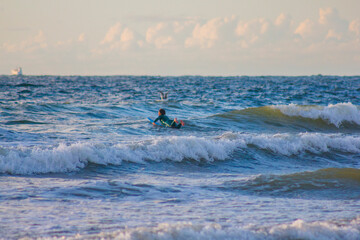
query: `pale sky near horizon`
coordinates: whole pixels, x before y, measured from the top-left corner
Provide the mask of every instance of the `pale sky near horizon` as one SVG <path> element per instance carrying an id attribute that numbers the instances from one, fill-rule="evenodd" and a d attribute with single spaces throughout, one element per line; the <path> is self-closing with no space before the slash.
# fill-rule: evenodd
<path id="1" fill-rule="evenodd" d="M 209 0 L 178 1 L 166 0 L 134 0 L 130 1 L 116 0 L 64 0 L 60 1 L 38 0 L 0 0 L 0 74 L 10 74 L 11 69 L 22 66 L 24 74 L 47 75 L 305 75 L 318 74 L 341 75 L 360 75 L 360 0 L 305 0 L 301 1 L 287 0 L 225 0 L 221 1 Z"/>

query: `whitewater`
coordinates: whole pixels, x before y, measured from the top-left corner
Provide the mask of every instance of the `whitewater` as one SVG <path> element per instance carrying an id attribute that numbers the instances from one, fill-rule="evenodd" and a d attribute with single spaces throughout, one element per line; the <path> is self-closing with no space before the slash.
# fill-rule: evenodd
<path id="1" fill-rule="evenodd" d="M 0 239 L 360 239 L 360 97 L 360 76 L 240 76 L 236 77 L 186 76 L 10 76 L 2 75 L 0 82 Z M 159 108 L 164 108 L 170 117 L 185 120 L 184 128 L 174 129 L 151 125 L 147 118 L 156 118 Z M 168 93 L 168 99 L 160 99 L 160 91 Z"/>

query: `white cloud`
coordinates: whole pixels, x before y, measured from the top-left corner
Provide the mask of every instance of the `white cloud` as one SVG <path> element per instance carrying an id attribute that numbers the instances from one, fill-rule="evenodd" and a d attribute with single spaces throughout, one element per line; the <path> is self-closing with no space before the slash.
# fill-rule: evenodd
<path id="1" fill-rule="evenodd" d="M 185 40 L 191 35 L 193 29 L 196 24 L 196 21 L 192 19 L 186 19 L 183 21 L 178 20 L 173 22 L 160 22 L 153 26 L 151 26 L 146 30 L 145 39 L 148 47 L 154 46 L 158 49 L 179 49 L 183 48 Z"/>
<path id="2" fill-rule="evenodd" d="M 30 53 L 35 51 L 39 49 L 44 49 L 48 47 L 48 44 L 45 36 L 42 30 L 39 30 L 37 34 L 36 35 L 29 38 L 18 43 L 8 43 L 10 42 L 3 43 L 3 49 L 8 52 L 19 52 L 21 51 Z"/>
<path id="3" fill-rule="evenodd" d="M 354 33 L 358 36 L 360 36 L 360 20 L 358 19 L 352 21 L 351 22 L 349 25 L 349 28 L 348 26 L 349 31 Z"/>
<path id="4" fill-rule="evenodd" d="M 84 42 L 85 40 L 85 33 L 82 33 L 78 36 L 77 41 L 80 42 Z"/>
<path id="5" fill-rule="evenodd" d="M 270 25 L 269 21 L 266 20 L 262 18 L 260 18 L 258 19 L 253 20 L 246 22 L 240 21 L 237 26 L 236 30 L 236 34 L 241 37 L 248 37 L 252 38 L 255 36 L 265 34 L 269 29 Z"/>
<path id="6" fill-rule="evenodd" d="M 80 46 L 78 45 L 85 42 L 85 33 L 81 33 L 76 37 L 70 38 L 66 40 L 59 40 L 54 44 L 48 44 L 55 47 L 59 47 L 63 48 L 63 47 Z"/>
<path id="7" fill-rule="evenodd" d="M 341 40 L 343 36 L 342 35 L 342 34 L 336 32 L 335 30 L 331 29 L 330 29 L 327 34 L 325 38 L 325 39 L 330 40 Z"/>
<path id="8" fill-rule="evenodd" d="M 281 34 L 289 35 L 294 33 L 291 31 L 292 26 L 293 28 L 294 23 L 291 17 L 292 16 L 290 16 L 286 14 L 282 13 L 275 19 L 274 24 L 274 25 L 278 32 L 281 32 Z"/>
<path id="9" fill-rule="evenodd" d="M 125 28 L 122 33 L 120 39 L 121 42 L 129 42 L 133 40 L 134 39 L 134 35 L 133 30 L 132 32 L 129 28 Z"/>
<path id="10" fill-rule="evenodd" d="M 347 22 L 345 19 L 341 18 L 337 10 L 332 8 L 320 8 L 319 11 L 319 20 L 318 20 L 320 24 L 325 25 L 337 31 L 346 31 L 348 23 Z"/>
<path id="11" fill-rule="evenodd" d="M 230 19 L 226 18 L 214 18 L 202 25 L 198 22 L 193 30 L 192 35 L 192 36 L 187 38 L 185 41 L 185 47 L 190 47 L 199 46 L 202 48 L 212 48 L 215 44 L 220 38 L 221 37 L 220 32 L 220 28 L 225 25 L 223 24 L 228 24 Z"/>
<path id="12" fill-rule="evenodd" d="M 71 39 L 67 40 L 60 40 L 56 42 L 54 46 L 57 47 L 68 46 L 72 44 L 73 42 L 73 40 Z"/>
<path id="13" fill-rule="evenodd" d="M 314 32 L 315 25 L 314 22 L 309 19 L 306 19 L 306 20 L 300 23 L 294 32 L 294 33 L 299 35 L 304 38 L 311 36 Z"/>
<path id="14" fill-rule="evenodd" d="M 257 46 L 255 47 L 264 46 L 271 46 L 280 42 L 291 42 L 294 37 L 292 27 L 293 23 L 291 17 L 287 15 L 282 13 L 273 21 L 267 20 L 269 19 L 260 18 L 247 21 L 239 21 L 236 27 L 235 31 L 239 41 L 238 40 L 239 45 L 243 48 L 248 48 L 252 46 Z"/>
<path id="15" fill-rule="evenodd" d="M 288 18 L 289 20 L 288 16 L 287 16 L 283 13 L 281 13 L 276 19 L 274 23 L 276 26 L 280 26 L 284 24 L 286 22 L 288 22 Z"/>
<path id="16" fill-rule="evenodd" d="M 162 23 L 159 23 L 155 26 L 154 27 L 150 27 L 147 29 L 146 36 L 146 41 L 149 42 L 153 42 L 155 37 L 161 30 L 165 28 L 166 24 L 161 22 Z"/>
<path id="17" fill-rule="evenodd" d="M 100 44 L 104 44 L 113 42 L 118 35 L 120 35 L 121 28 L 121 24 L 118 22 L 108 30 L 104 38 L 100 43 Z"/>
<path id="18" fill-rule="evenodd" d="M 101 53 L 107 52 L 111 50 L 127 50 L 136 45 L 136 39 L 134 31 L 127 27 L 122 27 L 122 24 L 118 22 L 114 25 L 110 27 L 102 41 L 101 41 L 99 45 L 103 47 L 93 49 L 92 52 L 99 53 L 103 54 Z"/>
<path id="19" fill-rule="evenodd" d="M 319 11 L 319 23 L 321 24 L 325 24 L 329 23 L 329 18 L 334 17 L 336 13 L 335 13 L 333 9 L 329 8 L 324 8 L 326 9 L 320 8 Z"/>
<path id="20" fill-rule="evenodd" d="M 345 19 L 341 18 L 337 10 L 332 8 L 319 8 L 319 17 L 317 22 L 307 19 L 299 24 L 294 33 L 299 35 L 303 38 L 311 42 L 319 42 L 329 40 L 335 40 L 339 41 L 345 38 L 348 33 L 349 24 Z"/>
<path id="21" fill-rule="evenodd" d="M 156 25 L 148 28 L 146 32 L 146 42 L 150 44 L 154 44 L 156 48 L 161 49 L 161 48 L 165 48 L 174 41 L 174 31 L 171 25 L 171 24 L 161 22 Z"/>
<path id="22" fill-rule="evenodd" d="M 341 17 L 340 16 L 337 10 L 332 8 L 320 8 L 319 11 L 319 22 L 321 26 L 327 32 L 326 35 L 325 39 L 337 40 L 339 41 L 346 36 L 346 35 L 348 31 L 348 25 L 349 27 L 348 21 L 347 21 Z"/>

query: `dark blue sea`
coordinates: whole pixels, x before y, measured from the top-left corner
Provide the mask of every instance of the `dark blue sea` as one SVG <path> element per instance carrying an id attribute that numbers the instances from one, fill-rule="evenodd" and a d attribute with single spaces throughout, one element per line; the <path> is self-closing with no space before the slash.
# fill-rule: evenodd
<path id="1" fill-rule="evenodd" d="M 153 76 L 4 76 L 0 77 L 0 239 L 184 239 L 315 239 L 360 239 L 360 76 L 251 76 L 228 77 L 194 76 L 167 77 Z M 181 130 L 151 125 L 147 118 L 156 118 L 159 108 L 165 109 L 167 116 L 185 121 Z M 160 99 L 160 91 L 169 93 L 167 99 Z"/>

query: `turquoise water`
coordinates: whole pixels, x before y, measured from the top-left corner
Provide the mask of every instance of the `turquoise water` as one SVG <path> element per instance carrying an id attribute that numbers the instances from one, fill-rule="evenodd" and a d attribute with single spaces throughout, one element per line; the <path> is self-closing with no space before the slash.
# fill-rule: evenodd
<path id="1" fill-rule="evenodd" d="M 320 76 L 211 77 L 193 76 L 171 77 L 139 76 L 0 76 L 0 238 L 9 239 L 29 238 L 110 239 L 360 239 L 360 77 Z M 168 116 L 184 120 L 186 125 L 180 130 L 151 125 L 146 117 L 156 118 L 158 108 L 165 108 Z M 168 99 L 161 101 L 159 91 L 168 92 Z"/>

